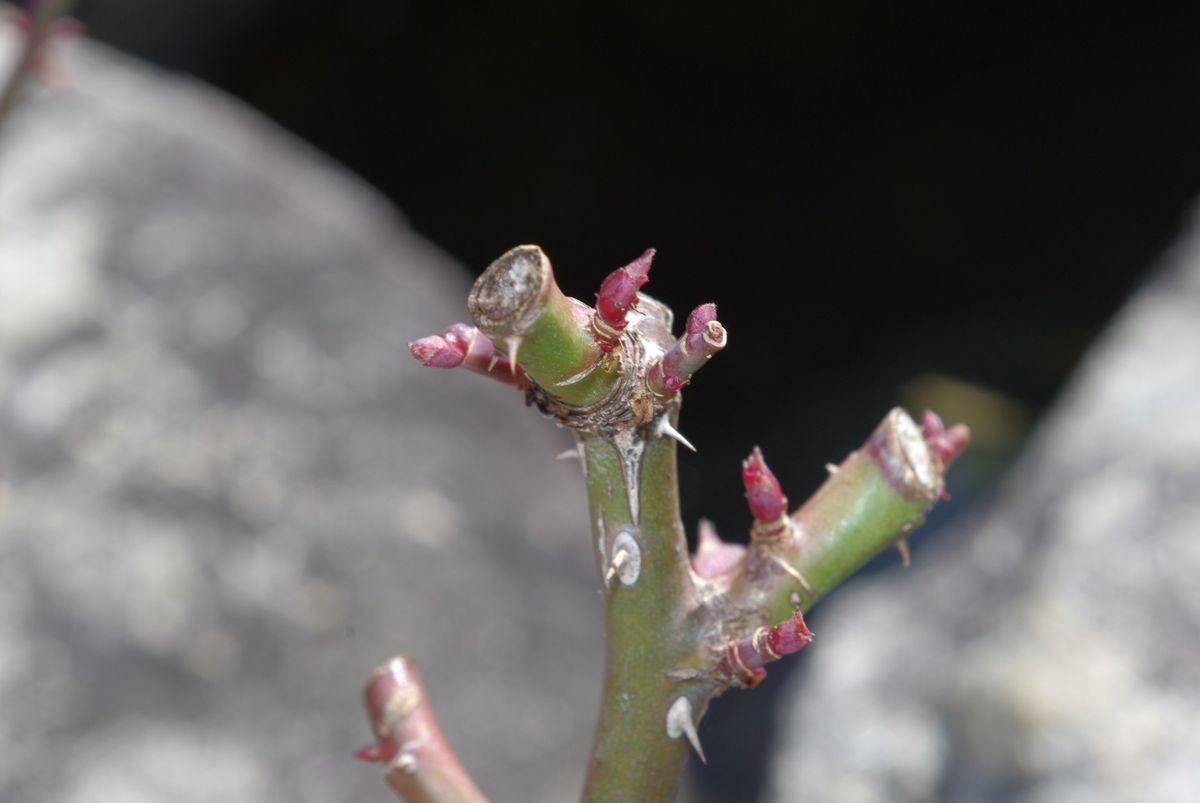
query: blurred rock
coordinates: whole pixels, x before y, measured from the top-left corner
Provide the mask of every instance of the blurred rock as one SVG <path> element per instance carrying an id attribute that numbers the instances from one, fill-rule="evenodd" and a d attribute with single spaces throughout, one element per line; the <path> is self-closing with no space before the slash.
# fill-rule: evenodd
<path id="1" fill-rule="evenodd" d="M 520 394 L 472 375 L 421 369 L 405 353 L 405 342 L 464 317 L 469 275 L 410 230 L 369 188 L 249 112 L 199 85 L 158 74 L 87 44 L 60 49 L 68 85 L 53 92 L 38 88 L 0 131 L 0 472 L 5 485 L 0 532 L 0 799 L 28 801 L 333 801 L 389 798 L 378 769 L 354 762 L 351 751 L 370 739 L 358 696 L 373 666 L 401 649 L 420 665 L 451 741 L 483 787 L 498 800 L 564 800 L 577 795 L 596 708 L 601 645 L 580 479 L 552 458 L 569 440 L 523 406 Z"/>
<path id="2" fill-rule="evenodd" d="M 806 677 L 793 690 L 771 781 L 774 801 L 863 801 L 1193 801 L 1200 792 L 1200 596 L 1196 590 L 1200 564 L 1200 225 L 1195 224 L 1155 281 L 1138 293 L 1099 343 L 986 516 L 914 557 L 914 569 L 879 577 L 836 598 L 822 614 Z"/>

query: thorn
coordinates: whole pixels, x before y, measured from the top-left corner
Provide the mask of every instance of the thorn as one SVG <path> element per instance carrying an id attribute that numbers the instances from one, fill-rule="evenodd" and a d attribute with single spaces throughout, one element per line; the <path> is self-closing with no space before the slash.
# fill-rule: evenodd
<path id="1" fill-rule="evenodd" d="M 834 475 L 839 471 L 838 466 L 832 463 L 826 463 L 825 468 L 830 475 Z"/>
<path id="2" fill-rule="evenodd" d="M 629 553 L 624 549 L 619 549 L 614 555 L 612 561 L 612 567 L 619 571 L 619 570 L 629 559 Z"/>
<path id="3" fill-rule="evenodd" d="M 488 364 L 487 371 L 490 372 L 493 370 L 500 359 L 500 355 L 499 352 L 493 352 Z"/>
<path id="4" fill-rule="evenodd" d="M 901 562 L 903 567 L 908 567 L 911 563 L 911 557 L 909 547 L 906 538 L 901 538 L 894 544 L 900 555 Z"/>
<path id="5" fill-rule="evenodd" d="M 610 585 L 613 578 L 617 576 L 622 567 L 628 562 L 630 555 L 625 549 L 619 549 L 613 556 L 608 569 L 605 575 L 605 583 L 606 587 Z"/>
<path id="6" fill-rule="evenodd" d="M 578 447 L 572 447 L 565 450 L 556 455 L 555 460 L 565 461 L 566 460 L 577 459 L 577 460 L 581 459 Z"/>
<path id="7" fill-rule="evenodd" d="M 518 362 L 518 353 L 522 340 L 521 336 L 510 336 L 505 339 L 508 350 L 508 357 L 511 373 L 515 375 Z"/>
<path id="8" fill-rule="evenodd" d="M 677 430 L 670 423 L 665 413 L 660 419 L 657 427 L 656 434 L 660 436 L 666 436 L 675 440 L 693 452 L 697 451 L 696 447 L 691 443 Z"/>
<path id="9" fill-rule="evenodd" d="M 684 725 L 684 731 L 692 747 L 695 751 L 703 764 L 707 763 L 695 726 L 689 718 Z"/>
<path id="10" fill-rule="evenodd" d="M 400 752 L 387 766 L 389 771 L 398 770 L 409 775 L 416 775 L 418 768 L 418 762 L 416 757 L 410 752 Z"/>
<path id="11" fill-rule="evenodd" d="M 666 725 L 668 736 L 674 740 L 685 735 L 702 762 L 707 763 L 692 716 L 692 708 L 690 700 L 686 697 L 682 696 L 675 700 L 668 711 Z"/>

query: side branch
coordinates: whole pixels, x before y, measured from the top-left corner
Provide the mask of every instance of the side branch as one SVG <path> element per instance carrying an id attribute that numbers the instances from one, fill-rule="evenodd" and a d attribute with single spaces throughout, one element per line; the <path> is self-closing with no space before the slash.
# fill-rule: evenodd
<path id="1" fill-rule="evenodd" d="M 923 521 L 926 511 L 945 494 L 944 475 L 946 467 L 966 446 L 970 433 L 961 425 L 945 429 L 935 415 L 927 413 L 920 428 L 905 411 L 893 408 L 860 450 L 853 451 L 804 505 L 779 523 L 787 525 L 778 537 L 753 537 L 744 563 L 731 585 L 728 597 L 740 607 L 760 610 L 773 623 L 786 622 L 797 608 L 803 612 L 883 549 L 904 546 L 906 535 Z M 756 531 L 764 527 L 756 511 Z M 757 453 L 748 464 L 762 459 Z"/>
<path id="2" fill-rule="evenodd" d="M 472 781 L 446 742 L 430 706 L 424 688 L 416 671 L 405 658 L 398 656 L 374 671 L 364 690 L 364 705 L 377 742 L 355 753 L 360 760 L 385 765 L 388 784 L 400 799 L 412 803 L 486 803 L 486 799 Z"/>

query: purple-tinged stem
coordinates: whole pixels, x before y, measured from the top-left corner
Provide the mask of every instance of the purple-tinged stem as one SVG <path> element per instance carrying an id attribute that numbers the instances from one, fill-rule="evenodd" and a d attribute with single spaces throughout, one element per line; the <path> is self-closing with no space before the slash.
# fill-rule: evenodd
<path id="1" fill-rule="evenodd" d="M 724 348 L 728 341 L 727 332 L 718 320 L 715 304 L 707 303 L 698 307 L 688 316 L 685 333 L 648 371 L 646 381 L 651 390 L 660 396 L 669 396 L 687 385 L 693 374 L 706 364 L 712 355 Z"/>
<path id="2" fill-rule="evenodd" d="M 721 667 L 722 671 L 730 677 L 736 677 L 747 687 L 755 687 L 766 675 L 765 664 L 797 652 L 812 641 L 813 637 L 806 624 L 801 611 L 797 608 L 789 618 L 777 625 L 759 627 L 749 636 L 732 641 L 726 648 Z"/>
<path id="3" fill-rule="evenodd" d="M 387 771 L 387 782 L 399 798 L 410 803 L 486 803 L 486 799 L 472 781 L 445 740 L 417 672 L 403 656 L 397 656 L 374 671 L 364 690 L 364 705 L 377 742 L 356 752 L 354 756 L 364 761 L 383 764 Z"/>
<path id="4" fill-rule="evenodd" d="M 523 370 L 498 352 L 489 338 L 476 328 L 463 323 L 456 323 L 437 335 L 430 335 L 408 344 L 410 354 L 424 366 L 439 368 L 464 368 L 521 389 L 525 387 Z"/>
<path id="5" fill-rule="evenodd" d="M 595 340 L 606 354 L 611 351 L 628 323 L 627 318 L 630 309 L 636 304 L 638 291 L 647 281 L 655 250 L 651 248 L 629 264 L 609 274 L 602 283 L 597 294 L 596 309 L 592 319 L 592 328 Z"/>

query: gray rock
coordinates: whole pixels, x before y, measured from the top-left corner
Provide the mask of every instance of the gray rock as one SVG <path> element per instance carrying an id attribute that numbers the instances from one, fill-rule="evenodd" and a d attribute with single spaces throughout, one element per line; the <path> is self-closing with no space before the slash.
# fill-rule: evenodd
<path id="1" fill-rule="evenodd" d="M 793 689 L 771 781 L 772 799 L 783 801 L 1192 801 L 1200 786 L 1200 594 L 1196 592 L 1200 565 L 1200 224 L 1194 224 L 1156 280 L 1137 294 L 1098 344 L 988 513 L 915 558 L 914 569 L 881 577 L 834 599 L 823 613 L 806 678 Z"/>
<path id="2" fill-rule="evenodd" d="M 577 795 L 596 709 L 601 645 L 581 480 L 551 457 L 570 441 L 524 407 L 518 393 L 474 376 L 420 369 L 405 353 L 405 342 L 463 318 L 469 275 L 414 233 L 364 184 L 212 90 L 138 66 L 88 44 L 62 49 L 69 85 L 57 91 L 38 90 L 0 132 L 0 472 L 5 485 L 0 527 L 0 799 L 30 801 L 314 801 L 389 799 L 380 772 L 350 758 L 370 737 L 358 697 L 373 665 L 402 649 L 422 667 L 449 737 L 482 786 L 499 800 L 564 800 Z"/>

